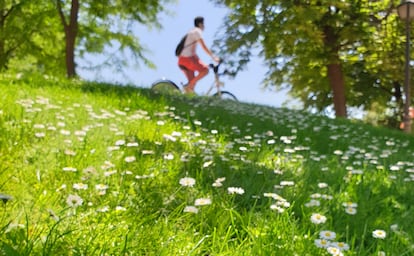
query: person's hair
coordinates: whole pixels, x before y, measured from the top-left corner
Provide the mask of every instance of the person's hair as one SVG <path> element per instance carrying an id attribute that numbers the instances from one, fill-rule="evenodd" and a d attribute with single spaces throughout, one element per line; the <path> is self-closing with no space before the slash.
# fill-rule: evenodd
<path id="1" fill-rule="evenodd" d="M 194 21 L 194 25 L 197 27 L 199 27 L 199 24 L 204 24 L 204 18 L 200 16 L 199 16 L 195 18 Z"/>

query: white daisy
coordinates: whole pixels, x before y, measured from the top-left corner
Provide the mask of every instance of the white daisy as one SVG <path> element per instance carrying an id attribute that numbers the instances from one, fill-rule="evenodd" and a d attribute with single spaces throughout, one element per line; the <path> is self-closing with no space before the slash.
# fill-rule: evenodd
<path id="1" fill-rule="evenodd" d="M 372 232 L 373 237 L 376 238 L 381 239 L 385 239 L 386 237 L 386 232 L 383 230 L 376 230 Z"/>
<path id="2" fill-rule="evenodd" d="M 315 224 L 322 224 L 326 222 L 327 218 L 325 216 L 318 213 L 313 213 L 311 217 L 311 222 Z"/>
<path id="3" fill-rule="evenodd" d="M 180 184 L 181 185 L 185 187 L 193 187 L 195 185 L 196 181 L 194 178 L 188 177 L 183 177 L 185 178 L 181 178 L 179 182 Z"/>
<path id="4" fill-rule="evenodd" d="M 69 195 L 66 201 L 69 207 L 73 207 L 75 208 L 82 205 L 83 203 L 83 199 L 77 195 Z"/>

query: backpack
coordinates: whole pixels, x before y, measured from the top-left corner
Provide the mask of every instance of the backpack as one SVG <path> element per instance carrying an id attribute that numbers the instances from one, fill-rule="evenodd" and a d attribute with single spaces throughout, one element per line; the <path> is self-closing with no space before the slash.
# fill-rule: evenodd
<path id="1" fill-rule="evenodd" d="M 180 41 L 177 46 L 175 51 L 175 55 L 178 57 L 181 53 L 184 48 L 185 40 L 186 42 L 187 35 L 185 35 Z"/>

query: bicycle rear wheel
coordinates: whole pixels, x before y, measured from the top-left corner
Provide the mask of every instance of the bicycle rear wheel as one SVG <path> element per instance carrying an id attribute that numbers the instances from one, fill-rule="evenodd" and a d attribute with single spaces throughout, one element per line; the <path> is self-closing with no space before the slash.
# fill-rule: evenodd
<path id="1" fill-rule="evenodd" d="M 238 101 L 238 99 L 231 93 L 227 91 L 221 91 L 216 93 L 212 96 L 215 97 L 226 100 L 231 100 Z"/>
<path id="2" fill-rule="evenodd" d="M 179 88 L 175 83 L 170 80 L 165 79 L 161 79 L 156 81 L 151 85 L 151 90 L 153 90 L 155 92 L 163 94 L 178 94 L 181 92 Z"/>

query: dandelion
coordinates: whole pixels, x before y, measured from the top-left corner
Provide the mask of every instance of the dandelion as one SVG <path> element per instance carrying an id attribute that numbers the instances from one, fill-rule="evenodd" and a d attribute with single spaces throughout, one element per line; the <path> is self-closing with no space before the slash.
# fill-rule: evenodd
<path id="1" fill-rule="evenodd" d="M 373 237 L 379 239 L 385 239 L 386 237 L 386 232 L 383 230 L 374 230 L 372 233 Z"/>
<path id="2" fill-rule="evenodd" d="M 194 213 L 197 214 L 199 210 L 194 206 L 186 206 L 183 211 L 186 212 L 190 213 Z"/>
<path id="3" fill-rule="evenodd" d="M 83 204 L 83 200 L 80 196 L 76 195 L 72 195 L 72 194 L 68 196 L 66 202 L 67 203 L 69 207 L 71 207 L 75 208 L 82 205 Z"/>
<path id="4" fill-rule="evenodd" d="M 244 189 L 239 187 L 228 187 L 228 189 L 227 189 L 229 194 L 239 194 L 241 195 L 245 193 Z"/>
<path id="5" fill-rule="evenodd" d="M 185 187 L 193 187 L 195 185 L 196 181 L 194 178 L 189 177 L 185 177 L 180 179 L 179 184 Z"/>
<path id="6" fill-rule="evenodd" d="M 321 231 L 319 235 L 320 235 L 320 238 L 328 240 L 334 240 L 336 237 L 336 233 L 331 231 L 325 230 L 323 231 Z"/>
<path id="7" fill-rule="evenodd" d="M 211 199 L 207 198 L 199 198 L 195 200 L 195 206 L 199 206 L 210 205 L 212 203 Z"/>
<path id="8" fill-rule="evenodd" d="M 313 213 L 311 217 L 311 222 L 315 224 L 322 224 L 326 222 L 327 218 L 325 216 L 318 213 Z"/>

